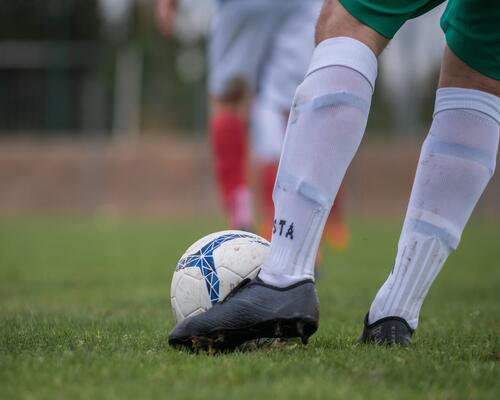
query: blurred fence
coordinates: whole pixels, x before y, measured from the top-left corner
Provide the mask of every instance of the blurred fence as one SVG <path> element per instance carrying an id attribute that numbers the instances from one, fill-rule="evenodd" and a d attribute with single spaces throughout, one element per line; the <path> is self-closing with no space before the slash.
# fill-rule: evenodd
<path id="1" fill-rule="evenodd" d="M 215 185 L 212 174 L 212 166 L 206 142 L 202 140 L 189 140 L 171 137 L 136 143 L 126 142 L 47 142 L 35 145 L 32 141 L 5 142 L 0 145 L 0 215 L 33 214 L 92 214 L 96 213 L 117 214 L 163 215 L 180 217 L 218 214 L 219 210 Z M 346 208 L 348 213 L 355 216 L 385 216 L 401 218 L 406 208 L 418 158 L 419 146 L 406 143 L 385 143 L 367 142 L 362 144 L 359 152 L 354 160 L 346 178 Z M 475 216 L 497 220 L 500 216 L 500 177 L 495 175 L 475 211 Z"/>
<path id="2" fill-rule="evenodd" d="M 103 57 L 104 48 L 96 43 L 80 41 L 12 41 L 0 41 L 0 86 L 2 90 L 0 98 L 0 129 L 5 133 L 13 134 L 23 132 L 58 132 L 63 131 L 77 133 L 84 131 L 106 130 L 109 125 L 105 86 L 101 83 L 95 60 Z"/>
<path id="3" fill-rule="evenodd" d="M 39 1 L 15 0 L 0 3 L 0 136 L 24 135 L 37 136 L 60 135 L 119 135 L 138 136 L 141 132 L 200 131 L 204 129 L 206 112 L 205 94 L 204 39 L 200 34 L 188 36 L 181 44 L 180 39 L 167 40 L 158 33 L 155 26 L 153 0 L 55 0 Z M 184 73 L 186 51 L 198 56 L 198 74 Z"/>

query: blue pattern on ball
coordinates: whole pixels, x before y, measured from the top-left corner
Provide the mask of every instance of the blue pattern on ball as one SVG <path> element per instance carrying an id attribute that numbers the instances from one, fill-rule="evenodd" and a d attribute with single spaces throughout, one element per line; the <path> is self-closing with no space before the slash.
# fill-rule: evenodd
<path id="1" fill-rule="evenodd" d="M 212 305 L 218 302 L 220 298 L 220 284 L 215 265 L 213 252 L 225 242 L 239 238 L 249 238 L 253 239 L 258 243 L 268 246 L 270 245 L 266 242 L 261 240 L 256 236 L 248 234 L 243 234 L 231 233 L 220 236 L 206 244 L 197 252 L 181 259 L 176 267 L 176 271 L 192 267 L 199 268 L 204 278 L 209 296 Z"/>

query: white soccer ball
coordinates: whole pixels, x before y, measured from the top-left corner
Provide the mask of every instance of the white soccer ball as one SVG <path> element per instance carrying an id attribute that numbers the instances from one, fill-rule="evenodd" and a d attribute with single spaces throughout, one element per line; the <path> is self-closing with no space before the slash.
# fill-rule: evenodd
<path id="1" fill-rule="evenodd" d="M 247 232 L 235 230 L 229 230 L 210 234 L 197 241 L 187 249 L 180 259 L 174 273 L 171 286 L 171 303 L 175 319 L 179 322 L 188 317 L 204 312 L 218 302 L 223 300 L 231 291 L 235 287 L 245 278 L 254 278 L 259 271 L 269 250 L 269 242 L 260 236 Z"/>

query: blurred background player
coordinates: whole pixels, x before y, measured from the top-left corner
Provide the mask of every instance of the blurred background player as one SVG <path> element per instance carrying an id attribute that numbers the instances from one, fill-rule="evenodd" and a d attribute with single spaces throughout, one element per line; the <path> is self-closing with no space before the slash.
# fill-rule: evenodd
<path id="1" fill-rule="evenodd" d="M 221 0 L 217 4 L 209 46 L 209 90 L 211 105 L 209 127 L 215 166 L 215 173 L 223 206 L 232 229 L 252 230 L 257 226 L 253 215 L 247 168 L 247 129 L 251 131 L 253 156 L 257 169 L 261 223 L 258 229 L 263 236 L 270 238 L 272 232 L 274 211 L 272 194 L 289 112 L 295 90 L 302 80 L 314 48 L 314 28 L 321 4 L 320 0 L 303 1 Z M 333 248 L 340 249 L 346 247 L 350 238 L 343 219 L 339 197 L 334 208 L 325 232 L 325 242 Z M 164 34 L 171 35 L 174 29 L 178 0 L 157 0 L 157 14 L 160 28 Z"/>

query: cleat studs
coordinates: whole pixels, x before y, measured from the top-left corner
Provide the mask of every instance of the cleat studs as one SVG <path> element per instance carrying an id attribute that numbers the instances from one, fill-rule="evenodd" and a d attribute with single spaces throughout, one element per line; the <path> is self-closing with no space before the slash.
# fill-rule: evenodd
<path id="1" fill-rule="evenodd" d="M 214 344 L 214 340 L 209 338 L 204 338 L 204 344 L 202 348 L 205 351 L 210 355 L 214 355 L 216 351 L 216 348 Z"/>
<path id="2" fill-rule="evenodd" d="M 302 321 L 298 321 L 297 320 L 296 325 L 297 332 L 301 338 L 302 337 L 304 336 L 304 325 Z"/>
<path id="3" fill-rule="evenodd" d="M 308 342 L 308 337 L 305 335 L 304 330 L 304 324 L 302 321 L 298 321 L 297 320 L 296 325 L 297 332 L 301 339 L 303 344 L 306 345 Z"/>
<path id="4" fill-rule="evenodd" d="M 191 348 L 197 353 L 201 351 L 205 351 L 210 353 L 213 351 L 214 347 L 214 340 L 206 337 L 198 336 L 199 337 L 193 336 L 195 337 L 191 337 L 191 344 L 192 344 Z"/>
<path id="5" fill-rule="evenodd" d="M 223 344 L 225 339 L 225 337 L 223 333 L 218 333 L 214 339 L 213 341 L 215 345 L 219 344 Z"/>

